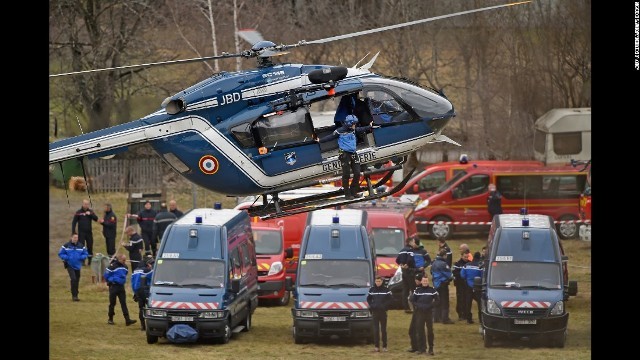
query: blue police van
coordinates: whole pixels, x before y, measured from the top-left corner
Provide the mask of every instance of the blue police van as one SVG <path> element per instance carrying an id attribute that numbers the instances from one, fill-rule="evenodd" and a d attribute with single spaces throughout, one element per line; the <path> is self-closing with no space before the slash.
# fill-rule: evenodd
<path id="1" fill-rule="evenodd" d="M 374 282 L 376 265 L 375 260 L 375 247 L 366 227 L 367 215 L 365 211 L 352 209 L 332 210 L 324 210 L 310 211 L 300 249 L 299 262 L 295 286 L 293 286 L 291 278 L 287 278 L 287 287 L 291 290 L 295 300 L 292 310 L 294 343 L 299 344 L 307 340 L 319 338 L 360 338 L 369 342 L 373 341 L 373 319 L 366 300 L 369 289 Z"/>
<path id="2" fill-rule="evenodd" d="M 233 333 L 250 330 L 252 315 L 258 304 L 258 281 L 255 250 L 250 223 L 250 219 L 246 211 L 225 209 L 198 208 L 192 210 L 169 226 L 164 234 L 154 267 L 148 302 L 145 307 L 146 335 L 148 344 L 156 343 L 159 337 L 166 337 L 173 327 L 197 334 L 194 339 L 216 339 L 223 343 L 228 343 Z"/>
<path id="3" fill-rule="evenodd" d="M 577 282 L 568 280 L 567 263 L 569 257 L 565 255 L 552 218 L 545 215 L 533 215 L 501 214 L 494 217 L 490 230 L 487 246 L 488 259 L 484 262 L 482 280 L 479 276 L 474 279 L 474 289 L 482 291 L 481 312 L 481 330 L 485 347 L 490 347 L 496 339 L 505 338 L 543 341 L 553 346 L 564 347 L 569 316 L 564 304 L 570 295 L 577 295 Z"/>

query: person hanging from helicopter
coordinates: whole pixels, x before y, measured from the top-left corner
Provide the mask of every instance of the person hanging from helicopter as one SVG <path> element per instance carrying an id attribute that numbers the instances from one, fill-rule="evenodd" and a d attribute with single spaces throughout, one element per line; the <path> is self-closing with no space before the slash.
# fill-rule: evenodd
<path id="1" fill-rule="evenodd" d="M 321 143 L 329 141 L 338 138 L 339 152 L 339 158 L 341 162 L 342 170 L 342 184 L 346 199 L 352 199 L 355 197 L 360 197 L 359 191 L 360 171 L 360 166 L 356 149 L 356 133 L 363 133 L 372 129 L 372 123 L 366 126 L 356 127 L 358 123 L 358 118 L 354 115 L 347 115 L 344 120 L 342 126 L 337 129 L 331 134 L 316 140 Z M 353 180 L 349 186 L 350 171 L 353 171 Z"/>

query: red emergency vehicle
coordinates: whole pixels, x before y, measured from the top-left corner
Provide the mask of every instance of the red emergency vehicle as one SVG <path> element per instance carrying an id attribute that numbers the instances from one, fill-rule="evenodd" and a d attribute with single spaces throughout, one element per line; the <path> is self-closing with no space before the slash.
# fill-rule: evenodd
<path id="1" fill-rule="evenodd" d="M 290 294 L 285 288 L 285 279 L 289 263 L 293 256 L 293 248 L 285 246 L 283 228 L 275 225 L 266 223 L 260 224 L 253 223 L 251 226 L 255 245 L 258 274 L 258 298 L 261 300 L 272 300 L 278 305 L 283 306 L 289 304 Z"/>

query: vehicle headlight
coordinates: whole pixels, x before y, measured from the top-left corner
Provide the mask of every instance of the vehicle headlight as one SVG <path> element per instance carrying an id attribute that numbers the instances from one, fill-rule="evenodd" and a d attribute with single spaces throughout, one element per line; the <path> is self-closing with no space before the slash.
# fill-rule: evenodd
<path id="1" fill-rule="evenodd" d="M 564 312 L 564 306 L 563 301 L 558 301 L 554 306 L 550 313 L 550 315 L 562 315 Z"/>
<path id="2" fill-rule="evenodd" d="M 487 313 L 491 314 L 495 314 L 499 315 L 501 314 L 501 310 L 500 309 L 494 300 L 490 299 L 488 299 L 487 304 Z"/>
<path id="3" fill-rule="evenodd" d="M 270 269 L 268 273 L 268 275 L 274 275 L 282 271 L 283 267 L 282 263 L 278 261 L 273 263 L 272 262 Z"/>
<path id="4" fill-rule="evenodd" d="M 415 211 L 418 211 L 423 209 L 427 207 L 429 203 L 429 201 L 430 200 L 426 199 L 422 201 L 416 206 Z"/>
<path id="5" fill-rule="evenodd" d="M 395 273 L 391 278 L 388 283 L 388 287 L 389 286 L 393 285 L 402 281 L 402 272 L 400 267 L 399 266 Z"/>
<path id="6" fill-rule="evenodd" d="M 315 311 L 300 310 L 296 310 L 296 315 L 297 317 L 316 318 L 318 317 L 318 313 Z"/>
<path id="7" fill-rule="evenodd" d="M 223 318 L 224 316 L 224 312 L 222 311 L 207 311 L 205 312 L 198 313 L 200 318 L 210 319 Z"/>
<path id="8" fill-rule="evenodd" d="M 156 309 L 148 309 L 146 310 L 146 314 L 147 316 L 162 317 L 166 317 L 167 315 L 167 314 L 166 310 Z"/>
<path id="9" fill-rule="evenodd" d="M 371 316 L 370 311 L 366 310 L 368 311 L 357 311 L 351 312 L 350 317 L 355 318 L 364 318 L 369 317 Z"/>

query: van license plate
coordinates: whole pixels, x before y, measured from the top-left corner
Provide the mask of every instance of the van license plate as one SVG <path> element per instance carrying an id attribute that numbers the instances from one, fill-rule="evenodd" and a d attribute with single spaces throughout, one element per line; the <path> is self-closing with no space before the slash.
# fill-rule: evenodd
<path id="1" fill-rule="evenodd" d="M 535 319 L 514 319 L 514 324 L 536 324 L 537 322 L 537 320 Z"/>
<path id="2" fill-rule="evenodd" d="M 190 316 L 172 316 L 171 319 L 171 321 L 176 322 L 190 322 L 194 321 L 194 317 Z"/>
<path id="3" fill-rule="evenodd" d="M 323 317 L 323 321 L 327 322 L 338 321 L 346 321 L 346 317 L 344 316 L 339 316 L 335 317 Z"/>

